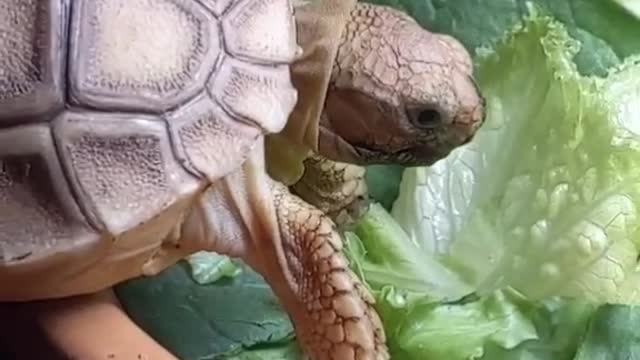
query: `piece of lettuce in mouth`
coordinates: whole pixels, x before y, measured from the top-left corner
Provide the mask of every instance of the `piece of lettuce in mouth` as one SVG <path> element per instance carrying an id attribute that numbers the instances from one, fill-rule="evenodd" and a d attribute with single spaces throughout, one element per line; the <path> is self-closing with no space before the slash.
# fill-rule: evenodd
<path id="1" fill-rule="evenodd" d="M 520 27 L 507 35 L 494 50 L 485 50 L 476 60 L 478 81 L 487 99 L 488 109 L 487 122 L 471 143 L 454 151 L 450 156 L 431 167 L 406 169 L 392 214 L 412 238 L 481 294 L 511 286 L 533 300 L 553 295 L 573 296 L 599 302 L 635 303 L 640 299 L 637 265 L 639 233 L 638 209 L 640 198 L 640 153 L 639 149 L 640 65 L 632 58 L 605 79 L 580 76 L 572 60 L 579 48 L 578 43 L 569 37 L 563 25 L 534 11 Z"/>

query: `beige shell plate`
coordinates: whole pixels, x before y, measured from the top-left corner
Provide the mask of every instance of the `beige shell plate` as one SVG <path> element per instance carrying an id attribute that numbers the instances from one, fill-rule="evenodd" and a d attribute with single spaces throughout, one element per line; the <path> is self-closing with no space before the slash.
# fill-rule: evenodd
<path id="1" fill-rule="evenodd" d="M 93 291 L 140 274 L 145 261 L 155 252 L 202 188 L 238 167 L 263 134 L 281 130 L 298 96 L 290 81 L 289 66 L 297 50 L 292 10 L 288 0 L 5 0 L 0 3 L 0 95 L 0 289 L 0 300 L 18 300 L 62 296 Z"/>

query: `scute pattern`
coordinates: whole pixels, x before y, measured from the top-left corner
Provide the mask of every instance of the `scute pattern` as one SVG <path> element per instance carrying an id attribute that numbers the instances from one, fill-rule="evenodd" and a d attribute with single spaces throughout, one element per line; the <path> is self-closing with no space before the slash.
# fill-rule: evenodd
<path id="1" fill-rule="evenodd" d="M 14 128 L 0 133 L 0 179 L 0 265 L 30 260 L 30 258 L 44 256 L 71 248 L 75 245 L 83 245 L 93 241 L 98 241 L 98 237 L 84 220 L 68 188 L 58 162 L 49 127 L 45 125 L 31 125 Z"/>
<path id="2" fill-rule="evenodd" d="M 196 0 L 7 0 L 0 4 L 1 15 L 0 40 L 7 55 L 0 58 L 0 106 L 0 124 L 14 116 L 29 117 L 29 121 L 50 121 L 59 158 L 46 158 L 64 172 L 49 181 L 66 182 L 86 218 L 98 231 L 117 236 L 151 219 L 173 203 L 203 187 L 205 180 L 214 181 L 231 171 L 246 158 L 251 148 L 265 131 L 280 131 L 297 99 L 287 67 L 296 42 L 292 13 L 288 0 L 207 0 L 204 4 Z M 63 113 L 62 75 L 66 57 L 69 62 L 69 104 Z M 235 50 L 241 55 L 260 54 L 259 59 L 240 60 L 225 51 L 224 45 L 239 40 L 245 45 Z M 285 22 L 273 28 L 289 32 L 273 34 L 283 38 L 265 38 L 275 20 Z M 36 118 L 23 103 L 42 113 L 42 117 Z M 68 53 L 60 50 L 68 37 Z M 39 102 L 47 102 L 50 106 L 38 109 Z M 54 101 L 46 94 L 58 94 L 58 100 Z M 274 40 L 272 45 L 263 42 Z"/>
<path id="3" fill-rule="evenodd" d="M 290 83 L 288 66 L 271 67 L 249 64 L 228 57 L 211 81 L 210 91 L 214 99 L 220 103 L 222 107 L 237 118 L 247 120 L 270 132 L 279 132 L 285 125 L 288 117 L 297 100 L 297 93 Z"/>
<path id="4" fill-rule="evenodd" d="M 133 228 L 159 214 L 183 193 L 193 193 L 197 186 L 178 165 L 173 156 L 165 128 L 160 120 L 149 117 L 105 114 L 99 113 L 73 113 L 69 112 L 57 119 L 54 126 L 54 133 L 56 140 L 61 146 L 63 162 L 72 183 L 88 212 L 94 215 L 94 221 L 104 226 L 109 233 L 117 235 Z M 187 186 L 190 181 L 194 186 Z"/>
<path id="5" fill-rule="evenodd" d="M 66 18 L 59 18 L 58 14 L 65 13 L 62 8 L 68 4 L 61 0 L 1 0 L 0 5 L 0 124 L 9 121 L 34 121 L 40 119 L 49 112 L 62 108 L 63 102 L 62 86 L 63 60 L 64 52 L 58 52 L 67 37 L 64 31 L 66 24 Z"/>
<path id="6" fill-rule="evenodd" d="M 0 0 L 0 281 L 6 285 L 34 279 L 49 270 L 48 287 L 31 286 L 25 291 L 0 286 L 0 301 L 34 299 L 72 295 L 124 280 L 126 276 L 143 272 L 144 257 L 157 251 L 203 188 L 240 166 L 264 132 L 281 130 L 297 98 L 287 63 L 296 40 L 289 0 Z M 235 8 L 247 27 L 235 28 L 223 24 Z M 225 46 L 241 38 L 244 45 L 234 54 Z M 121 268 L 100 270 L 96 265 L 113 267 L 113 256 Z M 264 14 L 250 11 L 266 11 L 276 19 L 267 21 Z"/>
<path id="7" fill-rule="evenodd" d="M 203 4 L 209 8 L 216 16 L 221 16 L 229 7 L 233 1 L 234 0 L 201 0 Z"/>
<path id="8" fill-rule="evenodd" d="M 294 30 L 296 26 L 292 15 L 293 9 L 289 0 L 247 0 L 239 3 L 226 14 L 222 22 L 228 51 L 236 57 L 249 59 L 254 62 L 271 64 L 276 61 L 286 63 L 293 61 L 298 54 L 298 46 L 295 38 L 289 36 Z M 281 40 L 286 38 L 288 41 Z"/>
<path id="9" fill-rule="evenodd" d="M 104 109 L 163 112 L 180 104 L 201 91 L 221 51 L 217 23 L 213 16 L 195 0 L 76 0 L 73 12 L 70 61 L 72 96 L 76 102 Z"/>
<path id="10" fill-rule="evenodd" d="M 243 162 L 261 134 L 258 128 L 247 125 L 232 118 L 207 96 L 202 96 L 167 117 L 176 153 L 184 166 L 194 173 L 214 181 L 227 174 L 238 166 L 238 162 Z"/>

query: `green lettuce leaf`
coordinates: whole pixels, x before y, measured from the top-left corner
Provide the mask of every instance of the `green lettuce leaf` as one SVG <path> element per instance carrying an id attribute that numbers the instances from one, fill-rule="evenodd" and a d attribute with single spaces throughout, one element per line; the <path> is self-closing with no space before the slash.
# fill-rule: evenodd
<path id="1" fill-rule="evenodd" d="M 640 19 L 640 2 L 639 2 L 635 0 L 612 0 L 615 2 L 620 6 L 623 8 L 633 16 L 638 19 Z"/>
<path id="2" fill-rule="evenodd" d="M 572 300 L 555 297 L 533 302 L 510 288 L 500 290 L 481 296 L 471 294 L 452 301 L 440 300 L 430 294 L 414 277 L 421 267 L 405 259 L 416 259 L 415 253 L 427 252 L 403 234 L 397 223 L 380 205 L 374 204 L 363 215 L 353 232 L 347 232 L 345 251 L 354 270 L 372 292 L 376 300 L 376 310 L 380 315 L 386 332 L 392 359 L 411 360 L 449 359 L 454 360 L 480 359 L 485 360 L 572 360 L 597 306 L 591 302 L 582 299 Z M 434 276 L 434 280 L 449 283 L 450 278 Z M 386 273 L 381 275 L 381 264 L 388 268 Z"/>
<path id="3" fill-rule="evenodd" d="M 401 181 L 404 168 L 403 166 L 395 165 L 373 165 L 366 167 L 365 180 L 367 182 L 369 197 L 382 205 L 385 209 L 390 210 L 398 195 L 398 189 Z"/>
<path id="4" fill-rule="evenodd" d="M 224 360 L 304 360 L 303 355 L 298 344 L 293 341 L 282 344 L 272 344 L 254 348 L 243 351 L 237 354 L 223 357 Z"/>
<path id="5" fill-rule="evenodd" d="M 392 307 L 382 296 L 379 307 L 385 325 L 394 319 L 396 326 L 388 329 L 389 344 L 393 359 L 420 360 L 461 359 L 477 359 L 484 355 L 485 347 L 491 344 L 503 349 L 511 349 L 527 340 L 537 339 L 535 327 L 524 313 L 532 305 L 515 297 L 513 293 L 500 291 L 475 301 L 461 304 L 439 304 L 416 298 L 412 301 L 408 301 L 406 306 L 402 308 Z"/>
<path id="6" fill-rule="evenodd" d="M 188 266 L 184 261 L 154 277 L 133 279 L 116 287 L 116 293 L 125 310 L 133 320 L 155 339 L 182 360 L 212 360 L 234 355 L 241 356 L 244 351 L 251 350 L 257 346 L 276 343 L 282 344 L 293 339 L 293 327 L 277 299 L 263 279 L 249 268 L 243 265 L 242 272 L 231 278 L 226 277 L 206 285 L 200 285 L 193 278 Z M 282 356 L 281 360 L 299 360 L 295 357 L 286 358 Z M 252 359 L 250 356 L 238 359 Z M 253 355 L 261 355 L 252 351 Z"/>
<path id="7" fill-rule="evenodd" d="M 240 274 L 242 270 L 240 266 L 227 256 L 221 255 L 214 252 L 202 251 L 190 255 L 187 260 L 191 268 L 191 273 L 194 280 L 200 285 L 204 285 L 213 283 L 224 277 L 234 277 Z"/>
<path id="8" fill-rule="evenodd" d="M 494 51 L 487 51 L 476 60 L 478 81 L 487 99 L 489 120 L 471 143 L 454 151 L 449 157 L 429 168 L 406 169 L 392 213 L 414 241 L 423 242 L 424 247 L 482 293 L 489 293 L 496 289 L 511 286 L 533 300 L 552 295 L 577 296 L 599 302 L 634 302 L 638 300 L 635 287 L 626 285 L 637 280 L 638 202 L 640 198 L 640 155 L 637 138 L 630 129 L 638 126 L 638 120 L 631 109 L 638 106 L 638 98 L 620 101 L 606 91 L 612 88 L 625 93 L 637 93 L 640 82 L 637 65 L 629 63 L 605 80 L 580 76 L 572 60 L 579 47 L 559 22 L 534 12 L 522 26 L 506 36 Z M 627 83 L 617 81 L 620 77 L 627 78 Z"/>
<path id="9" fill-rule="evenodd" d="M 376 308 L 381 317 L 386 331 L 392 358 L 405 360 L 454 359 L 477 359 L 483 355 L 485 345 L 494 344 L 505 349 L 515 348 L 521 342 L 537 338 L 535 327 L 525 314 L 532 308 L 522 297 L 512 291 L 497 292 L 478 299 L 472 297 L 443 302 L 439 294 L 445 293 L 461 295 L 468 294 L 469 288 L 444 269 L 424 261 L 426 253 L 416 244 L 412 243 L 395 221 L 379 204 L 373 204 L 363 215 L 353 233 L 346 233 L 347 243 L 345 252 L 356 272 L 372 291 L 377 301 Z"/>
<path id="10" fill-rule="evenodd" d="M 590 321 L 587 333 L 577 352 L 574 360 L 627 360 L 640 359 L 640 327 L 637 326 L 640 321 L 640 308 L 633 306 L 611 305 L 603 305 L 596 313 Z"/>
<path id="11" fill-rule="evenodd" d="M 573 360 L 578 346 L 584 338 L 588 324 L 597 308 L 594 304 L 580 300 L 569 301 L 558 298 L 549 298 L 541 302 L 531 303 L 532 311 L 528 313 L 528 317 L 535 324 L 537 339 L 524 341 L 511 350 L 490 343 L 485 349 L 485 353 L 481 360 Z"/>
<path id="12" fill-rule="evenodd" d="M 364 277 L 367 283 L 375 288 L 380 288 L 386 285 L 391 285 L 427 295 L 434 300 L 451 300 L 464 296 L 472 290 L 468 285 L 461 281 L 457 275 L 430 257 L 408 238 L 400 226 L 380 204 L 373 203 L 359 221 L 354 233 L 346 232 L 345 237 L 348 251 L 346 253 L 356 271 Z"/>

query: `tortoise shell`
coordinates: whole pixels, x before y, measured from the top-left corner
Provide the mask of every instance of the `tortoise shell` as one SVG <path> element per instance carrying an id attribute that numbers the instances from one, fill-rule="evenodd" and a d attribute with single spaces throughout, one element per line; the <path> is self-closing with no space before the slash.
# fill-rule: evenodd
<path id="1" fill-rule="evenodd" d="M 292 6 L 288 0 L 3 0 L 0 4 L 0 278 L 0 300 L 19 300 L 63 296 L 95 291 L 141 273 L 143 265 L 162 246 L 195 197 L 208 185 L 238 168 L 265 134 L 281 131 L 298 97 L 288 71 L 298 51 Z"/>

